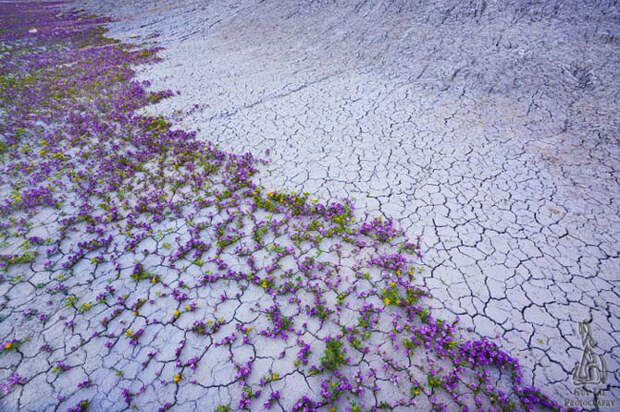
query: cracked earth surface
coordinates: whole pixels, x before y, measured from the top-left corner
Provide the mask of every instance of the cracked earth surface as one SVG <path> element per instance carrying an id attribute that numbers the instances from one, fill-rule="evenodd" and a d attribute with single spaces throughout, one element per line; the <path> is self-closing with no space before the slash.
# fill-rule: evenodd
<path id="1" fill-rule="evenodd" d="M 82 142 L 58 139 L 65 124 L 21 118 L 12 124 L 3 111 L 3 136 L 19 139 L 3 180 L 3 304 L 0 331 L 5 346 L 0 359 L 3 410 L 63 410 L 86 398 L 96 410 L 148 409 L 283 408 L 370 408 L 421 409 L 469 406 L 491 408 L 503 396 L 484 386 L 490 381 L 520 407 L 525 392 L 509 373 L 481 372 L 488 364 L 513 365 L 513 359 L 478 340 L 474 350 L 458 337 L 488 336 L 521 361 L 526 384 L 533 383 L 558 400 L 574 398 L 571 374 L 583 351 L 576 324 L 590 318 L 597 351 L 607 363 L 607 385 L 587 388 L 602 398 L 618 400 L 618 274 L 619 264 L 618 107 L 618 13 L 615 4 L 511 4 L 501 11 L 484 2 L 407 7 L 391 2 L 363 2 L 342 6 L 312 2 L 303 8 L 294 2 L 133 2 L 131 6 L 105 2 L 85 2 L 87 10 L 119 19 L 109 25 L 112 37 L 163 46 L 160 62 L 140 67 L 139 78 L 152 80 L 152 89 L 181 90 L 181 95 L 146 95 L 136 86 L 121 97 L 133 110 L 154 102 L 143 113 L 160 114 L 185 130 L 199 128 L 198 142 L 210 140 L 227 152 L 195 143 L 191 135 L 177 135 L 156 118 L 127 118 L 113 112 L 112 121 L 146 133 L 125 148 L 122 136 L 105 144 L 101 133 L 116 134 L 78 111 L 64 119 Z M 39 185 L 35 194 L 25 190 L 46 177 L 25 163 L 62 172 L 54 176 L 54 186 L 74 188 L 63 195 Z M 195 159 L 184 152 L 162 155 L 142 148 L 164 138 L 184 149 L 202 147 Z M 453 361 L 478 350 L 486 354 L 467 371 L 485 376 L 481 387 Z M 423 263 L 418 263 L 416 244 L 403 239 L 385 218 L 395 218 L 410 239 L 422 234 Z M 304 196 L 273 192 L 282 188 L 309 192 L 327 205 L 320 209 Z M 460 319 L 458 324 L 429 322 L 425 306 L 415 306 L 421 296 L 439 319 Z M 261 171 L 256 180 L 272 192 L 266 193 L 249 181 L 256 164 Z M 458 375 L 458 396 L 440 388 L 450 387 L 452 370 Z M 134 63 L 152 63 L 150 52 L 126 59 Z M 270 158 L 265 166 L 251 156 L 233 156 L 247 151 Z M 44 143 L 22 141 L 34 131 L 45 136 Z M 353 201 L 330 204 L 328 199 L 347 196 Z M 107 57 L 94 51 L 90 58 L 103 63 Z M 103 173 L 101 182 L 88 176 L 94 170 Z M 191 194 L 205 189 L 204 199 Z"/>
<path id="2" fill-rule="evenodd" d="M 111 26 L 114 37 L 159 35 L 154 42 L 165 47 L 162 62 L 139 72 L 159 86 L 184 92 L 151 109 L 176 119 L 187 129 L 201 129 L 208 138 L 233 151 L 270 152 L 270 162 L 260 178 L 268 188 L 285 187 L 326 196 L 351 196 L 357 209 L 397 219 L 411 237 L 421 234 L 426 272 L 423 282 L 433 296 L 433 306 L 453 315 L 482 335 L 501 337 L 504 346 L 520 356 L 539 386 L 565 398 L 575 389 L 569 377 L 582 351 L 577 322 L 592 319 L 594 337 L 611 373 L 606 395 L 618 400 L 620 221 L 618 169 L 620 165 L 620 115 L 618 77 L 620 69 L 618 4 L 614 2 L 504 2 L 500 5 L 483 1 L 421 3 L 365 1 L 336 4 L 329 2 L 207 2 L 174 2 L 156 1 L 125 9 L 116 2 L 98 2 L 89 8 L 116 16 L 120 20 Z"/>

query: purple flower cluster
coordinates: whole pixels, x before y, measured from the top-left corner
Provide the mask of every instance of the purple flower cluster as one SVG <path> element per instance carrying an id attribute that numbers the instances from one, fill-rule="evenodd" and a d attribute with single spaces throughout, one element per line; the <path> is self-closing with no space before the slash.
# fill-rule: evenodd
<path id="1" fill-rule="evenodd" d="M 11 391 L 14 386 L 18 385 L 22 385 L 27 383 L 27 379 L 20 376 L 17 372 L 14 372 L 7 378 L 5 383 L 0 384 L 0 391 L 3 395 L 7 395 Z"/>
<path id="2" fill-rule="evenodd" d="M 400 235 L 399 230 L 395 229 L 392 219 L 384 220 L 380 218 L 376 218 L 369 222 L 365 222 L 360 225 L 359 233 L 368 236 L 375 238 L 381 242 L 387 242 L 396 237 Z"/>

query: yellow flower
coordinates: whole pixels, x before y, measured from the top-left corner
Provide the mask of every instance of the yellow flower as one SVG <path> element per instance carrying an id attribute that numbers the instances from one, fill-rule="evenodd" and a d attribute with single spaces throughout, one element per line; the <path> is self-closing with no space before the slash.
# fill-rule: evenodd
<path id="1" fill-rule="evenodd" d="M 263 279 L 261 285 L 265 290 L 268 286 L 268 284 L 267 280 Z"/>
<path id="2" fill-rule="evenodd" d="M 176 383 L 177 383 L 181 380 L 181 376 L 182 377 L 180 373 L 178 373 L 173 377 L 173 381 Z"/>
<path id="3" fill-rule="evenodd" d="M 7 342 L 6 344 L 5 342 L 4 349 L 11 349 L 12 345 L 12 342 Z"/>
<path id="4" fill-rule="evenodd" d="M 388 297 L 384 297 L 383 302 L 386 304 L 384 305 L 389 305 L 390 303 L 390 299 Z"/>
<path id="5" fill-rule="evenodd" d="M 392 281 L 391 280 L 390 285 L 391 287 L 395 287 L 396 285 L 396 283 Z"/>
<path id="6" fill-rule="evenodd" d="M 174 317 L 178 317 L 180 316 L 180 312 L 179 310 L 175 310 L 173 313 Z"/>
<path id="7" fill-rule="evenodd" d="M 128 330 L 125 332 L 126 336 L 130 336 L 134 333 L 130 330 Z"/>
<path id="8" fill-rule="evenodd" d="M 273 373 L 271 377 L 273 379 L 271 380 L 276 380 L 278 377 L 277 373 Z"/>

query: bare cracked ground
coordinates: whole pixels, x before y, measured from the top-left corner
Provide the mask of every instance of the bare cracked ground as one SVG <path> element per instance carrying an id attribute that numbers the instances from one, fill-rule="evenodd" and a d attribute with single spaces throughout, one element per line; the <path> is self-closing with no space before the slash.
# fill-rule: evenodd
<path id="1" fill-rule="evenodd" d="M 413 330 L 430 343 L 440 331 L 441 350 L 468 347 L 451 337 L 450 322 L 433 324 L 410 291 L 430 291 L 434 316 L 469 327 L 474 334 L 491 337 L 520 361 L 526 377 L 562 404 L 574 400 L 620 405 L 619 329 L 620 211 L 620 92 L 620 13 L 616 2 L 408 2 L 388 1 L 324 2 L 90 0 L 63 5 L 114 18 L 108 35 L 122 40 L 164 47 L 161 62 L 138 68 L 139 77 L 152 83 L 151 90 L 176 89 L 181 92 L 143 110 L 146 114 L 161 114 L 182 130 L 198 130 L 198 140 L 217 142 L 223 153 L 207 145 L 196 154 L 153 157 L 142 135 L 129 143 L 147 147 L 138 157 L 130 144 L 127 153 L 122 132 L 82 117 L 80 105 L 64 120 L 80 138 L 92 133 L 92 141 L 62 140 L 54 150 L 64 121 L 49 120 L 42 142 L 14 144 L 16 164 L 5 163 L 1 189 L 11 221 L 3 221 L 1 307 L 0 409 L 61 410 L 88 395 L 94 410 L 237 408 L 353 408 L 355 401 L 370 409 L 425 410 L 451 400 L 480 408 L 475 384 L 436 399 L 435 388 L 452 385 L 449 374 L 433 381 L 437 362 L 428 346 L 423 357 L 412 353 L 420 344 L 403 337 Z M 364 213 L 396 219 L 412 239 L 421 234 L 425 271 L 404 281 L 406 265 L 390 243 L 396 232 L 383 220 L 342 233 L 349 208 L 333 207 L 322 224 L 304 198 L 261 192 L 247 181 L 256 159 L 227 152 L 269 157 L 257 180 L 269 190 L 294 189 L 322 200 L 351 197 L 360 222 Z M 59 164 L 58 187 L 80 187 L 82 207 L 72 193 L 22 213 L 18 191 L 46 179 L 37 165 Z M 145 127 L 148 139 L 164 136 L 179 147 L 195 147 L 192 135 L 168 133 L 165 121 L 136 119 L 122 113 L 118 118 L 132 132 Z M 584 344 L 604 363 L 606 381 L 573 376 L 576 367 L 583 364 Z M 65 64 L 69 73 L 79 59 L 121 67 L 105 55 L 106 43 L 70 51 L 80 58 Z M 45 24 L 79 24 L 56 10 L 24 36 L 42 36 Z M 463 376 L 486 383 L 491 404 L 499 399 L 491 386 L 507 383 L 504 374 L 489 376 Z M 101 189 L 110 182 L 94 178 L 97 166 L 125 191 L 117 197 Z M 156 102 L 164 95 L 147 95 L 135 84 L 121 99 Z M 131 61 L 150 60 L 151 53 L 135 53 Z M 20 249 L 45 250 L 49 260 Z M 3 58 L 11 55 L 13 44 L 2 45 Z M 342 337 L 346 360 L 332 336 Z M 590 321 L 591 339 L 578 324 Z M 206 185 L 207 199 L 192 198 Z M 53 189 L 32 198 L 41 203 Z M 508 366 L 514 361 L 493 349 Z M 292 216 L 286 207 L 309 213 Z M 210 168 L 226 171 L 211 177 Z M 2 109 L 0 119 L 12 126 Z M 398 248 L 406 256 L 410 244 Z"/>
<path id="2" fill-rule="evenodd" d="M 186 128 L 197 129 L 221 146 L 234 151 L 270 152 L 271 162 L 261 176 L 268 187 L 285 187 L 327 196 L 352 196 L 359 209 L 399 219 L 411 235 L 422 234 L 427 271 L 424 281 L 433 294 L 435 306 L 457 316 L 481 335 L 496 336 L 533 372 L 536 384 L 565 399 L 576 389 L 570 376 L 583 351 L 577 322 L 591 319 L 593 336 L 608 367 L 608 385 L 601 396 L 618 400 L 619 358 L 620 187 L 617 175 L 620 166 L 619 13 L 616 2 L 482 2 L 307 2 L 235 2 L 167 1 L 132 2 L 132 7 L 112 1 L 88 2 L 88 9 L 118 18 L 110 34 L 123 38 L 158 36 L 150 41 L 165 47 L 162 63 L 145 68 L 139 75 L 159 86 L 183 92 L 151 109 L 175 119 Z"/>

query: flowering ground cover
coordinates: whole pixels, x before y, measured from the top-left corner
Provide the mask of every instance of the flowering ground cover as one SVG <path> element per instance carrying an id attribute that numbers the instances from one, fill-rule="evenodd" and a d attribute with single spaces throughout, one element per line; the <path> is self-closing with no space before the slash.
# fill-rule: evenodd
<path id="1" fill-rule="evenodd" d="M 254 182 L 263 160 L 249 154 L 227 153 L 191 133 L 176 129 L 166 119 L 138 114 L 137 110 L 172 95 L 173 91 L 150 91 L 148 82 L 133 81 L 132 65 L 156 63 L 157 51 L 105 38 L 104 18 L 60 11 L 57 3 L 20 3 L 0 5 L 0 91 L 1 221 L 0 256 L 2 301 L 0 313 L 0 354 L 1 406 L 3 410 L 191 410 L 283 409 L 288 410 L 470 410 L 561 409 L 560 405 L 529 385 L 516 359 L 489 340 L 470 338 L 456 323 L 434 317 L 425 301 L 429 294 L 420 287 L 419 242 L 408 240 L 391 220 L 356 221 L 350 200 L 317 201 L 309 193 L 267 192 Z"/>

